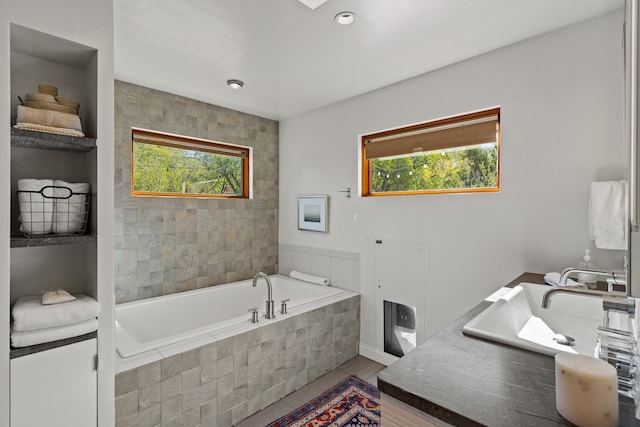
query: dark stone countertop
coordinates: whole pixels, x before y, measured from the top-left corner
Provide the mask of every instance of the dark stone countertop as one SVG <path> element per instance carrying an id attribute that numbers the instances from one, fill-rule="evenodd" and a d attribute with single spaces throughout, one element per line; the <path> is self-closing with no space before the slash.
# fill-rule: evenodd
<path id="1" fill-rule="evenodd" d="M 489 426 L 520 427 L 563 426 L 572 425 L 557 412 L 555 402 L 555 363 L 552 357 L 462 334 L 462 327 L 492 303 L 483 301 L 411 352 L 379 373 L 378 382 L 380 391 L 439 419 L 456 426 Z M 640 421 L 634 417 L 635 408 L 632 399 L 620 397 L 620 426 L 640 426 Z M 522 282 L 543 283 L 543 274 L 524 273 L 506 286 L 514 286 Z"/>

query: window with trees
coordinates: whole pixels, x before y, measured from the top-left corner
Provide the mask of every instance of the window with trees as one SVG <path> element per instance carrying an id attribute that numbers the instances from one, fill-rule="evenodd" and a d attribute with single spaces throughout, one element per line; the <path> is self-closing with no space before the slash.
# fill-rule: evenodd
<path id="1" fill-rule="evenodd" d="M 500 108 L 466 114 L 362 136 L 361 142 L 362 196 L 427 194 L 434 193 L 498 192 L 500 187 L 499 160 L 500 118 Z"/>
<path id="2" fill-rule="evenodd" d="M 251 149 L 246 147 L 140 129 L 132 128 L 132 196 L 175 196 L 226 198 L 250 198 L 250 171 Z"/>

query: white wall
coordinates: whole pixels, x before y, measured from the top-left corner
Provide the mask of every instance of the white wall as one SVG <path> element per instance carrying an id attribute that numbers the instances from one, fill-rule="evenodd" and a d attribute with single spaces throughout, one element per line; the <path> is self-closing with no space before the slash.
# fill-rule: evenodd
<path id="1" fill-rule="evenodd" d="M 479 302 L 482 298 L 525 271 L 544 273 L 579 262 L 583 249 L 592 247 L 587 231 L 588 184 L 594 180 L 622 179 L 625 175 L 622 142 L 623 71 L 621 38 L 623 15 L 620 11 L 483 55 L 349 100 L 280 122 L 280 243 L 287 244 L 361 253 L 362 345 L 380 350 L 376 333 L 374 239 L 417 241 L 425 246 L 425 336 L 429 336 Z M 501 192 L 482 194 L 405 196 L 372 198 L 346 197 L 337 190 L 358 187 L 358 135 L 499 105 L 501 109 Z M 308 233 L 296 229 L 296 196 L 302 194 L 330 194 L 330 234 Z M 621 265 L 621 254 L 594 250 L 594 260 L 603 267 Z"/>

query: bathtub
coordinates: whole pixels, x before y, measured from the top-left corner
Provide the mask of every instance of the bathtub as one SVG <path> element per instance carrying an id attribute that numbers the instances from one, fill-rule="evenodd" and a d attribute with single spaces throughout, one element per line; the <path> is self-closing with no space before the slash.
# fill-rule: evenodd
<path id="1" fill-rule="evenodd" d="M 174 344 L 196 337 L 206 335 L 218 339 L 277 321 L 357 294 L 337 288 L 311 284 L 280 275 L 270 276 L 276 310 L 276 319 L 264 319 L 265 303 L 267 296 L 267 286 L 264 279 L 259 279 L 257 287 L 253 288 L 251 280 L 242 281 L 116 305 L 115 322 L 116 346 L 117 352 L 121 358 L 126 358 Z M 250 322 L 251 313 L 247 310 L 257 306 L 260 314 L 260 320 L 256 325 Z M 289 314 L 281 315 L 280 310 L 280 302 L 284 299 L 291 299 L 287 304 Z"/>

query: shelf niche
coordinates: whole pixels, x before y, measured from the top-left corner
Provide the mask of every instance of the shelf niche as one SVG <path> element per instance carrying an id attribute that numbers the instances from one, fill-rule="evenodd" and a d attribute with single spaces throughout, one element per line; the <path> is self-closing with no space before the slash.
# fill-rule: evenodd
<path id="1" fill-rule="evenodd" d="M 11 125 L 15 124 L 17 108 L 20 103 L 19 97 L 24 98 L 25 94 L 37 92 L 38 85 L 44 83 L 56 86 L 59 90 L 59 95 L 76 99 L 80 105 L 79 114 L 85 135 L 93 138 L 97 137 L 97 51 L 92 48 L 18 25 L 10 24 L 11 117 Z"/>

